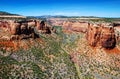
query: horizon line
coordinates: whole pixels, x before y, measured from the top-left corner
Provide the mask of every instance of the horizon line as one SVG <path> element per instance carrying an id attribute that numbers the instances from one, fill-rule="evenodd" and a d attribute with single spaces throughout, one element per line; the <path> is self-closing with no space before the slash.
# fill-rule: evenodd
<path id="1" fill-rule="evenodd" d="M 44 16 L 42 17 L 46 16 L 50 17 L 48 16 L 53 17 L 57 16 L 60 17 L 58 16 L 71 17 L 80 17 L 85 18 L 83 17 L 87 18 L 86 17 L 90 18 L 88 17 L 99 18 L 120 18 L 120 17 L 115 16 L 117 17 L 112 17 L 108 16 L 110 17 L 106 16 L 95 16 L 83 15 L 31 15 L 25 16 L 27 15 L 23 15 L 21 16 L 32 17 L 40 17 Z"/>

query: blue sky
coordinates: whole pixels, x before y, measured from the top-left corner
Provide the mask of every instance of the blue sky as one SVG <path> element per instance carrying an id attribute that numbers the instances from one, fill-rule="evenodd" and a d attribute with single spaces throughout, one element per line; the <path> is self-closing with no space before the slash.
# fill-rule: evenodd
<path id="1" fill-rule="evenodd" d="M 26 16 L 33 16 L 50 15 L 59 15 L 76 16 L 91 16 L 108 17 L 120 17 L 120 0 L 1 0 L 0 3 L 0 11 L 6 11 L 12 13 L 20 14 Z"/>

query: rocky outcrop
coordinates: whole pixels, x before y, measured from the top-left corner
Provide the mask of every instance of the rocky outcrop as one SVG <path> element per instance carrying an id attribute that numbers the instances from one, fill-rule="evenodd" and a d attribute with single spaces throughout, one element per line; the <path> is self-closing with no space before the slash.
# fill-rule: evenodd
<path id="1" fill-rule="evenodd" d="M 28 38 L 35 38 L 39 37 L 35 31 L 35 27 L 37 26 L 36 23 L 37 25 L 36 21 L 32 20 L 34 21 L 22 21 L 16 22 L 18 21 L 11 22 L 11 31 L 10 31 L 12 36 L 13 35 L 16 36 L 14 35 L 19 35 L 21 39 Z"/>
<path id="2" fill-rule="evenodd" d="M 9 31 L 10 30 L 10 26 L 9 22 L 5 21 L 0 21 L 0 29 L 5 31 Z"/>
<path id="3" fill-rule="evenodd" d="M 39 34 L 40 32 L 38 31 L 42 31 L 42 33 L 49 34 L 51 34 L 53 31 L 55 34 L 56 30 L 54 27 L 52 27 L 48 26 L 46 22 L 42 21 L 41 22 L 38 20 L 33 20 L 17 21 L 9 20 L 5 21 L 1 20 L 3 21 L 0 21 L 0 34 L 1 32 L 0 37 L 0 51 L 1 49 L 10 51 L 14 50 L 18 50 L 20 48 L 25 48 L 25 49 L 29 48 L 30 45 L 33 46 L 36 44 L 36 40 L 41 42 L 43 40 L 39 38 Z"/>
<path id="4" fill-rule="evenodd" d="M 67 31 L 77 32 L 81 32 L 85 33 L 87 28 L 88 24 L 87 22 L 78 22 L 74 21 L 76 22 L 72 21 L 67 21 L 63 23 L 63 29 Z"/>
<path id="5" fill-rule="evenodd" d="M 51 34 L 53 31 L 55 34 L 56 30 L 54 27 L 51 27 L 46 25 L 48 24 L 43 21 L 40 22 L 39 20 L 33 20 L 19 21 L 15 21 L 9 20 L 11 21 L 0 21 L 0 31 L 4 31 L 4 33 L 6 33 L 5 35 L 8 33 L 11 40 L 25 39 L 30 38 L 37 38 L 40 36 L 36 33 L 38 33 L 41 32 L 39 33 Z M 7 32 L 6 31 L 7 28 Z M 3 34 L 2 36 L 4 36 Z"/>
<path id="6" fill-rule="evenodd" d="M 42 20 L 38 29 L 40 33 L 49 34 L 51 34 L 51 29 L 52 31 L 51 27 L 48 27 L 46 23 L 43 21 Z"/>
<path id="7" fill-rule="evenodd" d="M 116 38 L 115 34 L 114 29 L 113 27 L 107 28 L 109 27 L 103 27 L 103 29 L 101 30 L 101 34 L 100 38 L 101 36 L 100 40 L 101 46 L 105 48 L 109 48 L 110 49 L 115 47 L 116 45 Z"/>
<path id="8" fill-rule="evenodd" d="M 41 24 L 39 24 L 40 22 L 36 20 L 32 20 L 22 21 L 15 21 L 9 20 L 7 21 L 0 21 L 0 31 L 1 35 L 0 36 L 1 38 L 0 39 L 3 39 L 3 37 L 7 37 L 7 40 L 9 37 L 9 40 L 20 40 L 18 39 L 22 40 L 20 39 L 34 38 L 38 38 L 39 36 L 36 31 L 37 27 Z"/>
<path id="9" fill-rule="evenodd" d="M 67 21 L 69 19 L 65 18 L 48 18 L 47 20 L 50 25 L 55 26 L 63 26 L 63 22 Z"/>
<path id="10" fill-rule="evenodd" d="M 114 30 L 114 27 L 109 26 L 111 25 L 97 24 L 91 24 L 89 23 L 87 31 L 86 36 L 87 39 L 89 44 L 94 47 L 97 46 L 102 46 L 103 48 L 110 49 L 114 48 L 116 45 L 116 38 Z"/>
<path id="11" fill-rule="evenodd" d="M 100 26 L 99 28 L 97 24 L 90 24 L 89 22 L 88 27 L 86 34 L 86 37 L 88 41 L 89 44 L 94 47 L 97 46 L 98 42 L 100 39 L 100 30 L 101 32 Z"/>
<path id="12" fill-rule="evenodd" d="M 117 37 L 117 41 L 119 44 L 120 40 L 120 22 L 117 22 L 113 23 L 113 25 L 114 29 L 115 27 L 115 32 Z"/>
<path id="13" fill-rule="evenodd" d="M 36 32 L 37 28 L 40 24 L 39 24 L 40 22 L 36 20 L 19 21 L 13 21 L 11 20 L 3 21 L 4 20 L 0 21 L 0 34 L 1 32 L 0 37 L 0 49 L 9 50 L 16 50 L 22 47 L 25 48 L 25 47 L 29 47 L 30 46 L 26 45 L 26 43 L 30 43 L 30 40 L 32 40 L 32 43 L 35 39 L 36 41 L 38 37 L 39 38 L 38 40 L 40 39 L 38 33 Z M 27 41 L 24 43 L 22 42 Z M 33 38 L 31 39 L 28 38 Z"/>

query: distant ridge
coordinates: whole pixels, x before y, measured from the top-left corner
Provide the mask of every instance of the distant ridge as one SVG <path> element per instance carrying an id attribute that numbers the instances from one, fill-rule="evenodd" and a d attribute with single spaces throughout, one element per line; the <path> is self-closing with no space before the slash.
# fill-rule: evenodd
<path id="1" fill-rule="evenodd" d="M 8 12 L 0 11 L 0 15 L 12 15 L 21 16 L 17 14 L 13 14 Z"/>
<path id="2" fill-rule="evenodd" d="M 92 16 L 71 16 L 59 15 L 43 15 L 39 16 L 26 16 L 28 17 L 41 18 L 101 18 L 99 19 L 108 18 L 116 18 L 114 19 L 119 18 L 120 18 L 120 17 L 104 17 Z"/>
<path id="3" fill-rule="evenodd" d="M 13 14 L 8 12 L 2 11 L 0 11 L 0 18 L 25 18 L 27 17 L 17 14 Z"/>
<path id="4" fill-rule="evenodd" d="M 40 16 L 28 16 L 26 17 L 30 17 L 43 18 L 100 18 L 102 17 L 90 16 L 70 16 L 58 15 L 44 15 Z"/>

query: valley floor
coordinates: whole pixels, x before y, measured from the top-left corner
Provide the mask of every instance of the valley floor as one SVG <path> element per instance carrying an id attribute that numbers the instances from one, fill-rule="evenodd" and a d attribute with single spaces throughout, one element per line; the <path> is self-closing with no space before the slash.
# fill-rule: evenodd
<path id="1" fill-rule="evenodd" d="M 46 79 L 119 79 L 120 77 L 120 57 L 119 50 L 120 46 L 118 44 L 117 47 L 111 52 L 110 50 L 106 50 L 100 47 L 94 48 L 88 45 L 88 44 L 85 38 L 85 34 L 81 33 L 73 33 L 69 34 L 65 33 L 62 33 L 61 28 L 62 27 L 57 27 L 57 34 L 53 34 L 49 35 L 40 34 L 41 39 L 43 40 L 42 42 L 38 41 L 38 39 L 32 41 L 34 44 L 34 46 L 30 45 L 27 43 L 29 46 L 29 50 L 25 50 L 21 48 L 19 51 L 17 51 L 9 52 L 1 49 L 0 54 L 0 79 Z M 29 40 L 24 40 L 22 41 L 26 42 Z"/>

